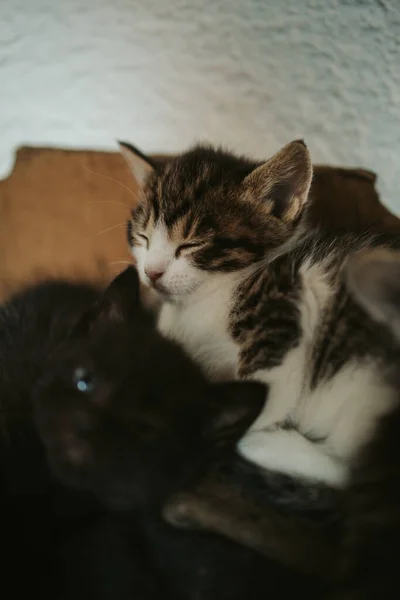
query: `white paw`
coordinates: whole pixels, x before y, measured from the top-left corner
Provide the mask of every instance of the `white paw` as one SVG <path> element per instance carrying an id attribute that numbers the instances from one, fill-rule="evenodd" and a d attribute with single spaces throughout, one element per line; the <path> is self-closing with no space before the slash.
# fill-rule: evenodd
<path id="1" fill-rule="evenodd" d="M 321 482 L 339 488 L 345 484 L 348 473 L 347 465 L 339 461 L 326 453 L 324 447 L 309 441 L 295 430 L 260 431 L 249 432 L 238 444 L 238 451 L 243 457 L 265 469 L 283 473 L 298 478 Z"/>

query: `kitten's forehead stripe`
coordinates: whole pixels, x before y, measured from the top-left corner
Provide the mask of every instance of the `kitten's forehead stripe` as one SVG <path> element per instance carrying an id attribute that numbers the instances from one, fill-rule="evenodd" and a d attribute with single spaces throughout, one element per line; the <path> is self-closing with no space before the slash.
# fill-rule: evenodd
<path id="1" fill-rule="evenodd" d="M 193 231 L 193 222 L 188 218 L 184 218 L 186 219 L 181 219 L 175 222 L 173 226 L 168 228 L 169 237 L 176 245 L 180 245 L 183 240 L 187 240 L 189 236 L 193 239 L 194 238 Z"/>
<path id="2" fill-rule="evenodd" d="M 148 227 L 151 215 L 151 212 L 150 207 L 147 207 L 147 210 L 143 211 L 143 219 L 144 217 L 143 223 L 143 227 L 146 228 Z"/>
<path id="3" fill-rule="evenodd" d="M 270 207 L 252 195 L 252 189 L 242 181 L 258 167 L 263 164 L 207 147 L 197 147 L 173 159 L 151 176 L 145 189 L 145 212 L 134 221 L 150 238 L 161 222 L 166 226 L 168 240 L 176 247 L 183 243 L 200 242 L 206 244 L 190 253 L 190 263 L 203 270 L 210 271 L 231 272 L 248 266 L 256 261 L 262 260 L 266 252 L 284 242 L 288 234 L 288 228 L 270 214 Z"/>
<path id="4" fill-rule="evenodd" d="M 196 229 L 198 226 L 198 221 L 195 215 L 193 214 L 188 214 L 186 218 L 183 223 L 183 238 L 186 240 L 192 237 L 195 237 Z"/>
<path id="5" fill-rule="evenodd" d="M 192 210 L 192 205 L 190 199 L 186 199 L 178 203 L 177 208 L 171 210 L 166 213 L 165 218 L 165 223 L 168 228 L 172 228 L 175 225 L 180 221 L 186 217 L 188 217 L 189 212 Z"/>

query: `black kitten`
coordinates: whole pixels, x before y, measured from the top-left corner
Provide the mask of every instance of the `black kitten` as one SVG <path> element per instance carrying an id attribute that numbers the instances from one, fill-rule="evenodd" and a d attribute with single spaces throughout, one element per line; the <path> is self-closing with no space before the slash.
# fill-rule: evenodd
<path id="1" fill-rule="evenodd" d="M 143 597 L 150 597 L 154 590 L 154 575 L 145 578 L 146 561 L 137 550 L 136 539 L 126 532 L 126 525 L 117 514 L 105 509 L 90 496 L 59 483 L 49 467 L 45 449 L 38 434 L 34 419 L 33 390 L 56 350 L 71 334 L 76 335 L 83 314 L 102 297 L 99 290 L 91 286 L 52 281 L 34 286 L 13 297 L 0 308 L 0 478 L 1 538 L 3 550 L 2 569 L 2 589 L 8 598 L 21 598 L 33 594 L 44 600 L 74 599 L 97 600 L 124 600 L 133 597 L 143 587 Z"/>
<path id="2" fill-rule="evenodd" d="M 198 599 L 265 599 L 266 590 L 293 593 L 306 588 L 310 596 L 314 590 L 306 580 L 273 562 L 269 562 L 254 552 L 216 535 L 178 530 L 164 521 L 162 511 L 168 499 L 175 493 L 196 485 L 217 462 L 230 463 L 237 442 L 262 409 L 265 397 L 265 386 L 254 382 L 241 382 L 211 385 L 179 347 L 161 337 L 139 305 L 138 280 L 135 269 L 130 268 L 114 281 L 106 293 L 81 319 L 75 330 L 53 355 L 36 389 L 34 401 L 36 419 L 53 468 L 63 482 L 97 497 L 119 514 L 159 586 L 152 596 L 135 593 L 135 597 Z"/>
<path id="3" fill-rule="evenodd" d="M 159 336 L 138 304 L 138 279 L 132 268 L 120 276 L 103 295 L 94 287 L 63 282 L 49 282 L 34 286 L 11 298 L 0 310 L 0 490 L 2 543 L 5 553 L 2 564 L 2 587 L 12 599 L 34 593 L 43 600 L 115 600 L 167 598 L 256 598 L 264 596 L 266 567 L 270 576 L 269 584 L 287 588 L 286 573 L 241 547 L 219 538 L 177 531 L 162 521 L 161 510 L 165 497 L 200 477 L 215 453 L 226 453 L 258 414 L 264 402 L 264 389 L 257 383 L 229 384 L 211 387 L 179 348 Z"/>

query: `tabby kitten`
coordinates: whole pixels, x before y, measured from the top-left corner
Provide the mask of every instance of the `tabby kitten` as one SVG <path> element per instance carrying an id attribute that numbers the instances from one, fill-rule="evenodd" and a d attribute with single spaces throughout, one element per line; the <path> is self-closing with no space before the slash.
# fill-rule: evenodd
<path id="1" fill-rule="evenodd" d="M 251 488 L 236 490 L 220 476 L 191 492 L 179 495 L 172 499 L 165 511 L 168 519 L 179 526 L 188 528 L 195 527 L 217 532 L 246 545 L 269 557 L 279 557 L 281 561 L 302 572 L 313 573 L 330 582 L 329 599 L 334 600 L 371 600 L 399 598 L 400 584 L 398 576 L 398 559 L 400 551 L 400 437 L 400 410 L 399 405 L 380 421 L 372 440 L 360 453 L 353 465 L 349 484 L 342 494 L 341 509 L 336 523 L 332 521 L 336 534 L 330 529 L 329 521 L 320 523 L 300 521 L 289 514 L 274 514 L 267 505 L 257 506 L 254 501 L 254 492 Z M 399 398 L 400 392 L 400 380 L 398 367 L 400 358 L 400 252 L 378 249 L 355 255 L 349 262 L 346 274 L 351 294 L 365 311 L 380 324 L 380 341 L 388 357 L 383 370 L 383 376 Z"/>
<path id="2" fill-rule="evenodd" d="M 128 227 L 128 237 L 143 283 L 157 291 L 162 300 L 158 325 L 161 332 L 180 343 L 213 379 L 250 378 L 269 384 L 269 397 L 263 412 L 239 445 L 242 455 L 266 468 L 296 477 L 340 487 L 346 483 L 351 462 L 362 444 L 372 435 L 378 419 L 397 403 L 393 390 L 381 376 L 382 348 L 377 342 L 377 326 L 350 297 L 342 283 L 341 272 L 349 253 L 384 242 L 377 238 L 349 234 L 335 237 L 307 229 L 306 209 L 312 174 L 310 155 L 303 141 L 294 141 L 264 163 L 251 161 L 210 147 L 197 147 L 181 155 L 155 165 L 129 145 L 122 143 L 121 148 L 143 192 Z"/>

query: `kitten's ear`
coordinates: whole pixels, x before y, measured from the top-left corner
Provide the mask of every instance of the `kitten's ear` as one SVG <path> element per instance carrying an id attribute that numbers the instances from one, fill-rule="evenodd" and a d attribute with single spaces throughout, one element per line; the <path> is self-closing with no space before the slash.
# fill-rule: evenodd
<path id="1" fill-rule="evenodd" d="M 387 249 L 380 248 L 358 253 L 350 258 L 347 265 L 347 279 L 349 291 L 355 299 L 373 319 L 387 325 L 400 342 L 400 252 Z"/>
<path id="2" fill-rule="evenodd" d="M 273 216 L 287 223 L 293 222 L 300 214 L 307 200 L 311 184 L 313 171 L 309 152 L 303 141 L 299 140 L 288 144 L 270 159 L 250 173 L 243 181 L 245 189 L 245 197 L 255 198 L 264 202 L 265 209 Z"/>
<path id="3" fill-rule="evenodd" d="M 108 286 L 101 297 L 82 317 L 72 332 L 75 335 L 86 335 L 96 328 L 97 325 L 108 322 L 121 323 L 127 322 L 140 311 L 139 277 L 135 268 L 130 266 L 118 275 Z"/>
<path id="4" fill-rule="evenodd" d="M 259 415 L 265 403 L 267 393 L 267 389 L 265 385 L 261 383 L 250 381 L 239 381 L 216 384 L 212 385 L 212 393 L 214 400 L 212 408 L 212 416 L 207 433 L 211 438 L 227 443 L 236 443 L 243 436 L 246 431 Z"/>
<path id="5" fill-rule="evenodd" d="M 127 321 L 133 314 L 137 314 L 137 310 L 140 304 L 140 285 L 138 272 L 134 266 L 129 266 L 116 277 L 109 285 L 104 292 L 103 296 L 99 304 L 99 308 L 109 320 L 120 321 Z"/>
<path id="6" fill-rule="evenodd" d="M 156 165 L 154 161 L 142 153 L 142 152 L 132 145 L 126 142 L 118 141 L 120 150 L 128 165 L 133 175 L 137 181 L 140 187 L 143 187 L 149 176 L 156 170 Z"/>

